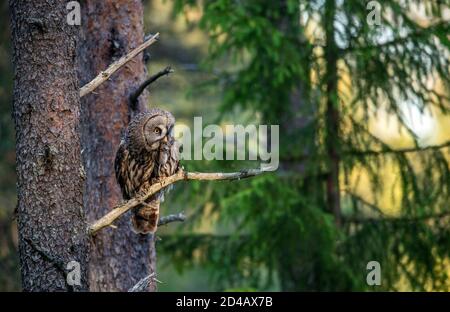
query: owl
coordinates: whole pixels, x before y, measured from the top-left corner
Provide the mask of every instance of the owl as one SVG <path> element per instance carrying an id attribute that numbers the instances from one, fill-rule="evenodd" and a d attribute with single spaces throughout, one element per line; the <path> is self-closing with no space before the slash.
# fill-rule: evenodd
<path id="1" fill-rule="evenodd" d="M 143 195 L 153 183 L 157 183 L 160 179 L 174 174 L 178 170 L 179 162 L 179 156 L 178 145 L 173 136 L 175 119 L 171 113 L 164 110 L 155 108 L 137 115 L 131 121 L 117 151 L 115 161 L 115 171 L 116 179 L 121 189 L 124 199 L 128 200 L 138 195 Z M 159 218 L 159 212 L 160 204 L 164 199 L 164 190 L 162 190 L 152 196 L 144 203 L 132 209 L 132 223 L 134 232 L 143 234 L 152 233 L 156 231 Z"/>

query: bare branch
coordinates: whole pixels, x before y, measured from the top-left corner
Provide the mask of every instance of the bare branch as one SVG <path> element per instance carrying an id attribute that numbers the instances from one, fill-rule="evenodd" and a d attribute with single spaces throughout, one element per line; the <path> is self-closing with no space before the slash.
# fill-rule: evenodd
<path id="1" fill-rule="evenodd" d="M 152 185 L 148 190 L 145 195 L 133 198 L 111 210 L 110 212 L 95 222 L 89 227 L 88 232 L 92 235 L 111 224 L 122 215 L 134 207 L 146 201 L 151 196 L 167 186 L 179 181 L 184 180 L 238 180 L 259 175 L 265 172 L 265 170 L 259 169 L 246 169 L 239 172 L 227 173 L 212 173 L 190 172 L 186 172 L 180 168 L 177 173 L 173 175 L 163 179 L 159 182 Z"/>
<path id="2" fill-rule="evenodd" d="M 149 275 L 145 277 L 142 279 L 131 288 L 127 291 L 130 292 L 147 292 L 151 282 L 155 280 L 154 277 L 156 275 L 155 272 L 154 272 Z"/>
<path id="3" fill-rule="evenodd" d="M 106 70 L 101 72 L 91 81 L 85 85 L 80 89 L 80 98 L 92 92 L 93 91 L 104 82 L 109 79 L 112 74 L 113 74 L 119 69 L 152 44 L 157 41 L 159 37 L 159 33 L 155 34 L 146 40 L 139 46 L 115 62 L 110 65 Z"/>
<path id="4" fill-rule="evenodd" d="M 131 104 L 136 102 L 138 98 L 146 88 L 147 87 L 161 77 L 167 75 L 174 72 L 174 70 L 169 66 L 166 67 L 166 68 L 160 71 L 143 82 L 139 87 L 130 97 Z"/>
<path id="5" fill-rule="evenodd" d="M 173 214 L 166 216 L 162 217 L 159 219 L 158 226 L 166 225 L 166 224 L 174 222 L 183 222 L 186 220 L 186 216 L 183 212 L 177 214 Z"/>

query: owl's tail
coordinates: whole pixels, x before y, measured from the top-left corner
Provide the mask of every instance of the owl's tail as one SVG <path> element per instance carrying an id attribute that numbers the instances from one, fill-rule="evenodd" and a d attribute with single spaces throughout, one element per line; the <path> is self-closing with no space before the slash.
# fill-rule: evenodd
<path id="1" fill-rule="evenodd" d="M 132 219 L 133 231 L 136 233 L 141 234 L 156 233 L 159 218 L 160 199 L 154 199 L 149 202 L 138 206 L 134 209 Z"/>

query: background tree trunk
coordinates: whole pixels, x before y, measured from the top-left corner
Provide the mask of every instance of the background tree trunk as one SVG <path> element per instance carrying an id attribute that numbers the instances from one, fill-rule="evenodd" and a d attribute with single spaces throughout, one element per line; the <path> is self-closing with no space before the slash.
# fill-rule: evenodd
<path id="1" fill-rule="evenodd" d="M 294 173 L 309 182 L 305 182 L 302 187 L 298 189 L 299 194 L 311 193 L 312 178 L 304 175 L 306 175 L 306 157 L 310 151 L 314 138 L 310 138 L 311 142 L 299 142 L 299 138 L 303 130 L 311 124 L 314 114 L 313 109 L 310 109 L 308 84 L 311 83 L 304 78 L 306 80 L 299 80 L 296 87 L 291 91 L 288 101 L 288 107 L 279 114 L 279 121 L 274 120 L 269 123 L 275 124 L 280 123 L 281 141 L 281 146 L 285 147 L 286 154 L 292 153 L 287 155 L 288 160 L 281 158 L 281 166 L 283 171 Z M 285 245 L 278 257 L 278 270 L 280 278 L 281 291 L 297 291 L 301 290 L 301 286 L 305 281 L 305 272 L 303 268 L 305 265 L 305 261 L 302 257 L 302 251 L 299 245 L 294 247 L 286 240 Z M 288 12 L 283 12 L 280 26 L 280 30 L 285 34 L 296 33 L 300 26 L 299 24 L 294 24 L 286 18 Z M 303 35 L 299 35 L 299 44 L 298 49 L 305 49 L 304 43 L 306 40 Z M 286 1 L 282 1 L 281 10 L 287 10 L 287 5 Z M 300 155 L 293 156 L 300 150 Z M 300 11 L 299 16 L 296 21 L 300 22 Z M 299 205 L 299 210 L 304 208 Z"/>
<path id="2" fill-rule="evenodd" d="M 130 109 L 129 96 L 146 77 L 145 65 L 141 54 L 92 93 L 82 99 L 82 134 L 83 162 L 87 177 L 84 204 L 87 214 L 88 220 L 92 222 L 105 214 L 123 199 L 114 177 L 114 159 L 123 131 L 128 124 L 130 116 L 144 109 L 147 98 L 145 94 L 140 97 L 140 101 L 135 111 Z M 80 57 L 79 66 L 82 84 L 87 83 L 110 64 L 143 42 L 144 35 L 143 24 L 143 6 L 141 0 L 109 0 L 105 1 L 87 0 L 82 3 L 82 42 L 79 52 Z M 89 268 L 90 290 L 95 291 L 123 291 L 130 288 L 141 279 L 155 270 L 155 258 L 154 243 L 150 236 L 137 235 L 131 231 L 129 214 L 118 220 L 116 229 L 109 228 L 97 234 L 91 241 L 91 255 Z M 149 288 L 154 291 L 154 283 Z"/>
<path id="3" fill-rule="evenodd" d="M 326 112 L 326 147 L 329 160 L 329 175 L 327 179 L 327 195 L 328 207 L 330 211 L 334 216 L 336 225 L 341 227 L 340 185 L 339 182 L 340 160 L 338 146 L 339 148 L 339 112 L 338 107 L 339 103 L 338 90 L 338 70 L 337 66 L 338 58 L 338 48 L 335 42 L 335 27 L 334 23 L 336 11 L 336 5 L 335 0 L 327 0 L 325 4 L 325 32 L 327 49 L 325 50 L 326 68 L 326 91 L 327 95 Z"/>
<path id="4" fill-rule="evenodd" d="M 80 104 L 75 62 L 76 41 L 78 29 L 66 23 L 66 3 L 54 0 L 37 0 L 33 1 L 10 1 L 14 72 L 13 116 L 15 121 L 16 139 L 16 155 L 18 182 L 18 220 L 20 259 L 23 289 L 27 291 L 84 290 L 88 287 L 87 278 L 87 266 L 88 248 L 86 236 L 86 226 L 82 200 L 83 176 L 81 168 L 79 126 Z M 81 269 L 81 286 L 69 286 L 66 281 L 66 265 L 71 261 L 78 261 Z"/>

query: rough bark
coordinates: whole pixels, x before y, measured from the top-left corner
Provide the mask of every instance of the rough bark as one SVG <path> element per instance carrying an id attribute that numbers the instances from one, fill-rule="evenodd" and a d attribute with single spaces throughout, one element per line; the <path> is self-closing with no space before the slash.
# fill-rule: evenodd
<path id="1" fill-rule="evenodd" d="M 86 290 L 88 286 L 87 277 L 87 267 L 88 247 L 82 199 L 83 177 L 81 168 L 79 126 L 80 103 L 75 62 L 75 57 L 78 29 L 67 24 L 65 2 L 53 0 L 17 1 L 10 0 L 10 5 L 14 74 L 13 114 L 16 133 L 16 155 L 18 182 L 18 221 L 20 261 L 23 289 L 27 291 L 49 291 Z M 81 286 L 72 286 L 67 284 L 66 275 L 66 266 L 71 261 L 78 261 L 81 269 Z"/>
<path id="2" fill-rule="evenodd" d="M 82 134 L 83 162 L 87 177 L 84 202 L 89 222 L 93 222 L 107 213 L 116 205 L 122 201 L 121 193 L 115 180 L 113 167 L 115 154 L 123 131 L 128 124 L 130 115 L 144 108 L 147 99 L 145 93 L 141 96 L 135 110 L 130 109 L 129 97 L 146 77 L 145 65 L 141 54 L 123 68 L 95 91 L 82 99 Z M 82 44 L 79 54 L 80 81 L 87 83 L 110 64 L 143 42 L 144 37 L 143 24 L 143 6 L 141 0 L 108 0 L 104 1 L 89 0 L 82 2 Z M 143 278 L 153 273 L 155 266 L 155 256 L 154 243 L 150 236 L 137 235 L 131 231 L 129 217 L 125 216 L 116 222 L 117 228 L 110 228 L 97 234 L 91 241 L 91 256 L 89 268 L 90 290 L 95 291 L 126 291 Z M 155 284 L 151 283 L 150 290 L 154 290 Z"/>

